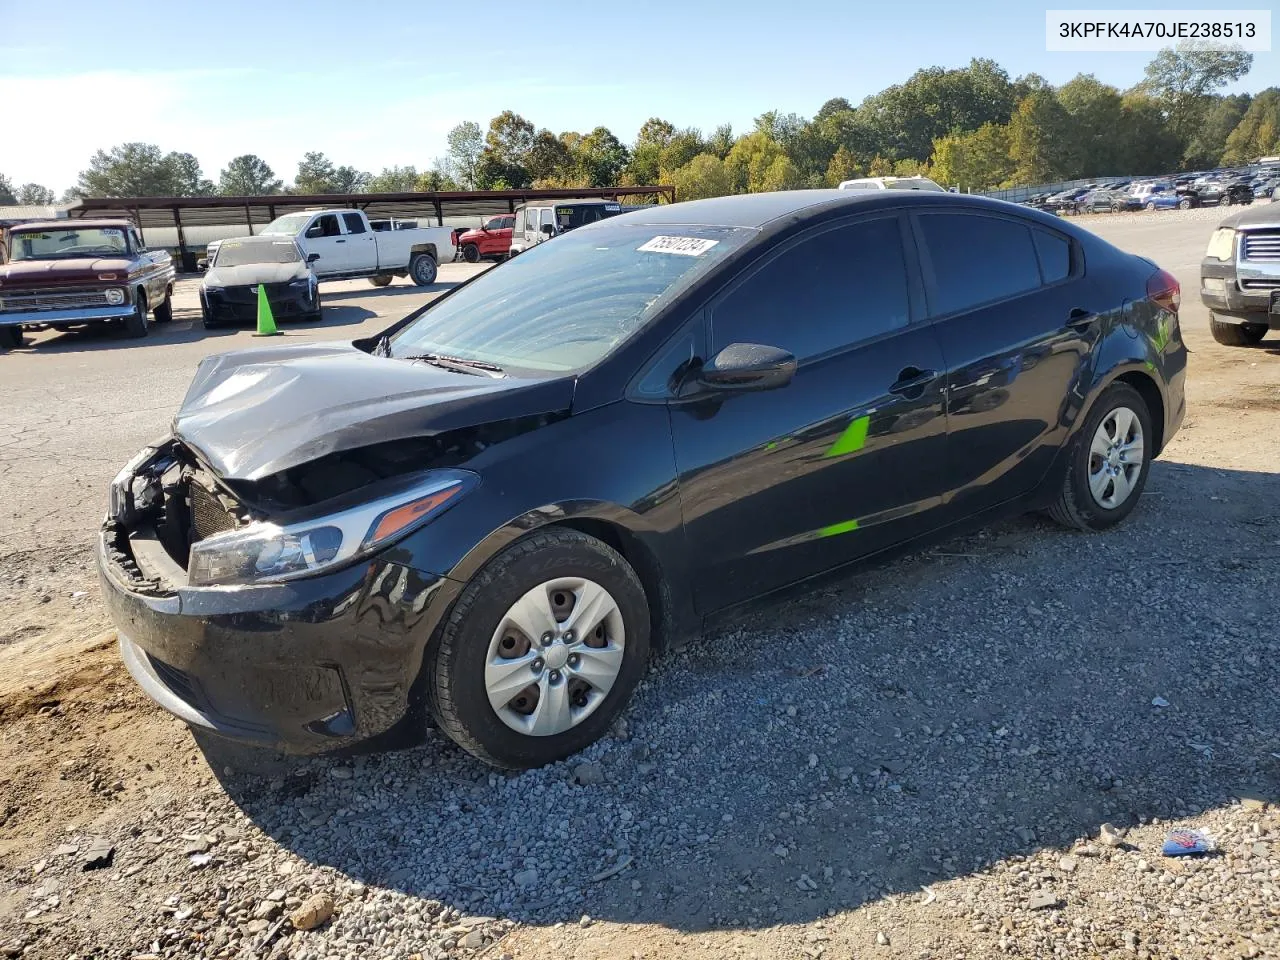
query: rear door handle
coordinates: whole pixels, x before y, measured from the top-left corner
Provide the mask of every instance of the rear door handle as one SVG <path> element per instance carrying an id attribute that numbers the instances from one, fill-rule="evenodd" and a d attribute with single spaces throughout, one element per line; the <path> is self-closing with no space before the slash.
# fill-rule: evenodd
<path id="1" fill-rule="evenodd" d="M 900 371 L 898 380 L 888 388 L 891 393 L 902 395 L 918 391 L 922 391 L 925 386 L 938 378 L 937 370 L 916 368 L 912 366 Z"/>
<path id="2" fill-rule="evenodd" d="M 1093 325 L 1097 321 L 1098 315 L 1082 308 L 1073 308 L 1070 313 L 1067 322 L 1067 326 L 1078 331 L 1082 331 Z"/>
<path id="3" fill-rule="evenodd" d="M 336 243 L 344 243 L 346 242 L 345 239 L 340 239 L 336 240 Z"/>

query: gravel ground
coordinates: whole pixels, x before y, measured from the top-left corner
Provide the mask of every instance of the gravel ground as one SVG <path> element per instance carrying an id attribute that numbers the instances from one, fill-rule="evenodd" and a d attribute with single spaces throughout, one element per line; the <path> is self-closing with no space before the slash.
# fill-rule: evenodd
<path id="1" fill-rule="evenodd" d="M 2 728 L 14 754 L 59 773 L 0 781 L 0 958 L 288 957 L 294 960 L 539 957 L 1251 957 L 1280 955 L 1280 638 L 1274 628 L 1280 554 L 1280 386 L 1275 348 L 1223 352 L 1194 329 L 1192 409 L 1128 523 L 1107 535 L 1081 536 L 1029 517 L 871 570 L 722 630 L 684 651 L 658 658 L 614 734 L 567 763 L 514 775 L 487 770 L 439 738 L 401 752 L 300 761 L 273 758 L 192 737 L 142 701 L 110 660 L 88 661 L 80 681 L 34 690 Z M 1159 851 L 1172 826 L 1204 828 L 1217 843 L 1213 854 L 1172 860 Z M 114 849 L 109 863 L 87 870 L 95 839 Z"/>

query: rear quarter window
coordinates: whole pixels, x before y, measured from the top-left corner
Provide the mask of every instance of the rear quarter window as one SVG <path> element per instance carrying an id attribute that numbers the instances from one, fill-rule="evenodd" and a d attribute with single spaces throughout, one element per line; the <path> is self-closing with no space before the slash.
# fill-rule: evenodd
<path id="1" fill-rule="evenodd" d="M 1067 278 L 1071 271 L 1071 251 L 1070 242 L 1065 238 L 1034 227 L 1031 232 L 1039 261 L 1043 283 L 1048 284 L 1059 282 Z"/>

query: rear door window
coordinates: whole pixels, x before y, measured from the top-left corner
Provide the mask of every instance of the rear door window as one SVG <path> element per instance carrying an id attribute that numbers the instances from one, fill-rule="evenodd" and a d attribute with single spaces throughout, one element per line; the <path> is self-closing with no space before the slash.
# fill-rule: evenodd
<path id="1" fill-rule="evenodd" d="M 931 313 L 935 315 L 951 314 L 1032 291 L 1041 285 L 1039 264 L 1030 226 L 1019 221 L 969 213 L 924 213 L 917 218 L 933 269 L 934 286 L 931 292 Z"/>
<path id="2" fill-rule="evenodd" d="M 361 234 L 366 232 L 363 220 L 359 214 L 353 213 L 343 214 L 343 218 L 346 228 L 348 234 Z"/>

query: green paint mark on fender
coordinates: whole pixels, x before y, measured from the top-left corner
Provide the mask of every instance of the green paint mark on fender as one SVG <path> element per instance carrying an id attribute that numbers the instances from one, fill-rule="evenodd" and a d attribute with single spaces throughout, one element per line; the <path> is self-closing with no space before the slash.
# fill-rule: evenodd
<path id="1" fill-rule="evenodd" d="M 870 415 L 867 414 L 853 420 L 824 456 L 828 458 L 841 456 L 861 450 L 865 444 L 868 430 Z"/>
<path id="2" fill-rule="evenodd" d="M 775 450 L 779 444 L 775 441 L 770 441 L 764 448 L 767 452 Z"/>
<path id="3" fill-rule="evenodd" d="M 838 535 L 849 532 L 856 531 L 859 527 L 858 521 L 855 519 L 842 522 L 821 528 L 818 532 L 819 537 L 826 537 Z"/>

